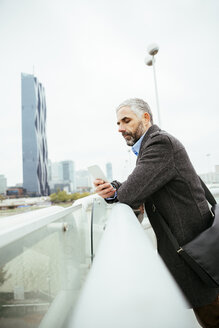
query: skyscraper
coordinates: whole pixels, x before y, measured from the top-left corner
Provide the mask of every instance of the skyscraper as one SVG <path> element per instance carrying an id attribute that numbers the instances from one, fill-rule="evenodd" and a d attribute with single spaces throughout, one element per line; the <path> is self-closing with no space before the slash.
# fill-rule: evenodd
<path id="1" fill-rule="evenodd" d="M 5 176 L 1 174 L 0 177 L 0 194 L 4 194 L 6 193 L 7 185 L 7 180 Z"/>
<path id="2" fill-rule="evenodd" d="M 68 181 L 70 182 L 72 186 L 71 188 L 72 190 L 70 191 L 75 191 L 76 189 L 75 172 L 74 163 L 75 162 L 67 160 L 69 161 L 63 161 L 61 162 L 62 166 L 63 178 L 64 181 Z"/>
<path id="3" fill-rule="evenodd" d="M 69 160 L 65 161 L 57 162 L 53 162 L 49 161 L 49 166 L 48 164 L 49 172 L 48 176 L 49 178 L 49 184 L 51 192 L 55 192 L 59 189 L 62 190 L 64 186 L 66 191 L 71 192 L 77 191 L 76 190 L 75 171 L 74 162 Z"/>
<path id="4" fill-rule="evenodd" d="M 112 167 L 112 163 L 108 162 L 107 164 L 106 162 L 106 175 L 109 182 L 111 182 L 113 179 Z"/>
<path id="5" fill-rule="evenodd" d="M 90 192 L 93 186 L 93 185 L 91 181 L 91 177 L 88 171 L 86 170 L 80 170 L 76 171 L 76 181 L 77 191 L 80 192 Z"/>
<path id="6" fill-rule="evenodd" d="M 48 156 L 46 132 L 46 108 L 45 91 L 43 86 L 35 76 L 21 73 L 22 95 L 22 141 L 23 163 L 23 186 L 27 191 L 27 193 L 34 195 L 49 195 L 48 174 Z"/>

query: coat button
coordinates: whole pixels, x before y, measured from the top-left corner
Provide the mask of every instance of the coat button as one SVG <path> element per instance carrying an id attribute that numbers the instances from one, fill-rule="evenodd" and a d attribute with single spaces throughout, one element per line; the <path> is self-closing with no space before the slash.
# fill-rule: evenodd
<path id="1" fill-rule="evenodd" d="M 152 211 L 155 212 L 156 210 L 156 208 L 154 204 L 152 206 Z"/>

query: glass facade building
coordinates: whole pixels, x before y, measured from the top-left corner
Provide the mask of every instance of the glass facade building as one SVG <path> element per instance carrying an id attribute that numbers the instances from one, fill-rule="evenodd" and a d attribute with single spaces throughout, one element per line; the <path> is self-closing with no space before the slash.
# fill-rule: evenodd
<path id="1" fill-rule="evenodd" d="M 92 184 L 91 176 L 87 170 L 80 170 L 76 171 L 76 182 L 77 192 L 90 192 L 93 187 L 93 182 Z"/>
<path id="2" fill-rule="evenodd" d="M 72 191 L 75 191 L 76 189 L 75 172 L 74 162 L 69 160 L 67 161 L 63 161 L 61 162 L 63 174 L 63 180 L 71 182 L 72 186 Z"/>
<path id="3" fill-rule="evenodd" d="M 34 75 L 25 74 L 21 73 L 22 99 L 22 142 L 23 164 L 23 187 L 27 190 L 27 194 L 43 196 L 49 194 L 48 175 L 48 154 L 46 132 L 46 108 L 45 91 L 43 86 Z"/>
<path id="4" fill-rule="evenodd" d="M 4 194 L 6 193 L 7 185 L 7 180 L 5 176 L 4 175 L 0 175 L 0 194 Z"/>
<path id="5" fill-rule="evenodd" d="M 107 163 L 106 164 L 106 173 L 108 181 L 111 182 L 113 179 L 112 165 L 113 164 L 109 162 Z"/>
<path id="6" fill-rule="evenodd" d="M 48 167 L 49 171 L 48 177 L 49 175 L 49 182 L 50 190 L 53 194 L 53 192 L 57 192 L 58 189 L 67 191 L 68 192 L 75 192 L 76 190 L 75 169 L 74 162 L 70 160 L 63 161 L 59 162 L 51 162 L 49 159 L 49 163 Z"/>

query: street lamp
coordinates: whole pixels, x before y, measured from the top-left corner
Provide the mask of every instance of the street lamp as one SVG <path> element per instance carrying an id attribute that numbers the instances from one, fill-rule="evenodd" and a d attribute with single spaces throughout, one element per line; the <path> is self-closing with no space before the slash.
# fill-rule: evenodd
<path id="1" fill-rule="evenodd" d="M 147 49 L 150 56 L 147 56 L 145 59 L 145 64 L 149 66 L 153 66 L 154 79 L 155 89 L 155 93 L 157 106 L 158 118 L 159 125 L 161 126 L 161 121 L 160 114 L 159 103 L 158 92 L 157 83 L 155 67 L 155 56 L 158 52 L 159 50 L 159 46 L 156 44 L 150 44 Z"/>

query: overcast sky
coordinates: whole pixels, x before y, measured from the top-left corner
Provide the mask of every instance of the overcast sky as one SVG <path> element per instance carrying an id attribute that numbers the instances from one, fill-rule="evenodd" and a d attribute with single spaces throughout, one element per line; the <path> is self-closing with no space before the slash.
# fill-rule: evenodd
<path id="1" fill-rule="evenodd" d="M 0 141 L 0 174 L 5 174 L 9 186 L 22 181 L 21 99 L 21 72 L 35 74 L 45 88 L 47 107 L 47 132 L 49 157 L 52 161 L 73 160 L 77 170 L 96 163 L 104 169 L 106 162 L 112 161 L 115 179 L 123 177 L 125 161 L 133 161 L 135 155 L 130 154 L 124 140 L 117 131 L 115 109 L 123 100 L 133 97 L 140 97 L 147 101 L 151 107 L 157 123 L 157 114 L 152 67 L 148 67 L 144 63 L 148 45 L 155 42 L 159 45 L 160 49 L 156 57 L 156 67 L 162 126 L 166 130 L 177 137 L 185 146 L 198 173 L 203 173 L 213 169 L 214 164 L 219 164 L 219 135 L 218 131 L 219 115 L 219 0 L 213 0 L 59 0 L 0 0 Z"/>

